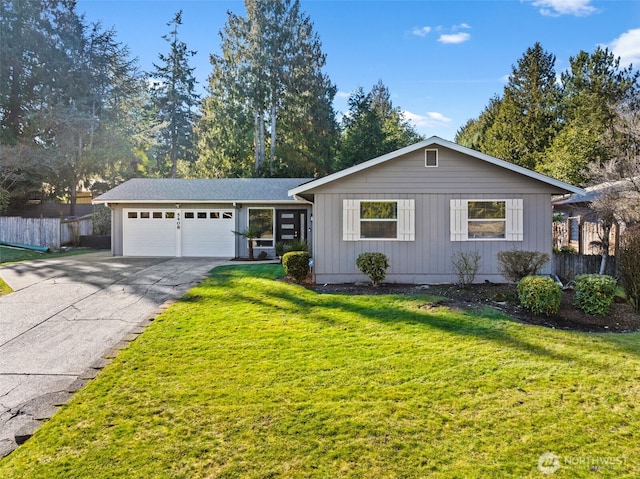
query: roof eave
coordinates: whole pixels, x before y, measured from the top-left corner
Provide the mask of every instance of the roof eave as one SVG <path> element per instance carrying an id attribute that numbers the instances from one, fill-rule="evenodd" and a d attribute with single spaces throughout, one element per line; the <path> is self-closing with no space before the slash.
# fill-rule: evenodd
<path id="1" fill-rule="evenodd" d="M 228 204 L 232 203 L 253 204 L 297 204 L 301 202 L 300 200 L 292 199 L 281 199 L 277 200 L 259 199 L 246 200 L 240 199 L 213 200 L 191 199 L 151 200 L 153 199 L 102 199 L 99 197 L 93 200 L 91 204 L 138 204 L 142 203 L 163 205 L 168 204 L 174 204 L 178 203 L 183 204 L 197 203 L 202 204 Z"/>
<path id="2" fill-rule="evenodd" d="M 288 195 L 294 196 L 369 168 L 406 154 L 434 144 L 471 156 L 542 182 L 558 188 L 564 191 L 582 195 L 586 191 L 583 189 L 508 162 L 440 138 L 436 136 L 432 137 L 417 143 L 359 164 L 346 169 L 313 181 L 289 190 Z"/>

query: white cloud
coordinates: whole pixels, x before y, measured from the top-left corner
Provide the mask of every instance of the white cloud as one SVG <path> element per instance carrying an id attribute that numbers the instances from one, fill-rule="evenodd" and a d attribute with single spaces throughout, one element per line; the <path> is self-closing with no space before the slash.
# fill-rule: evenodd
<path id="1" fill-rule="evenodd" d="M 452 122 L 452 119 L 447 117 L 442 114 L 438 112 L 427 112 L 426 116 L 419 115 L 405 110 L 403 113 L 404 117 L 416 128 L 422 128 L 435 127 L 447 125 Z"/>
<path id="2" fill-rule="evenodd" d="M 438 38 L 438 42 L 446 44 L 459 44 L 469 40 L 471 35 L 465 32 L 459 32 L 461 33 L 449 34 L 443 34 Z"/>
<path id="3" fill-rule="evenodd" d="M 625 67 L 632 63 L 637 68 L 640 63 L 640 28 L 627 31 L 605 46 L 611 50 L 616 57 L 620 57 L 621 66 Z"/>
<path id="4" fill-rule="evenodd" d="M 349 98 L 351 94 L 350 92 L 346 92 L 338 90 L 335 96 L 338 98 Z"/>
<path id="5" fill-rule="evenodd" d="M 596 8 L 591 5 L 590 6 L 591 0 L 537 0 L 533 2 L 533 6 L 538 7 L 541 14 L 548 16 L 573 15 L 576 16 L 587 16 L 597 11 Z"/>
<path id="6" fill-rule="evenodd" d="M 416 36 L 424 37 L 428 35 L 431 31 L 433 29 L 429 26 L 425 26 L 421 27 L 417 27 L 412 30 L 412 34 Z"/>

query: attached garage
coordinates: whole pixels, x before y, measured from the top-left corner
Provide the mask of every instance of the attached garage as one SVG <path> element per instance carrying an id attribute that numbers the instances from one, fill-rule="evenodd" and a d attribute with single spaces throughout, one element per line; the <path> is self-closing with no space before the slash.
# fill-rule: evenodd
<path id="1" fill-rule="evenodd" d="M 176 250 L 177 240 L 175 212 L 171 210 L 153 209 L 124 208 L 122 221 L 123 229 L 123 256 L 176 256 Z"/>
<path id="2" fill-rule="evenodd" d="M 235 229 L 234 210 L 184 210 L 181 231 L 181 237 L 182 256 L 193 257 L 209 257 L 213 256 L 226 257 L 235 257 L 235 236 L 233 232 Z"/>
<path id="3" fill-rule="evenodd" d="M 292 241 L 277 228 L 283 211 L 297 218 L 304 218 L 296 223 L 296 234 L 291 238 L 307 239 L 311 207 L 308 202 L 287 196 L 288 190 L 309 180 L 302 178 L 238 178 L 232 179 L 132 179 L 118 186 L 95 199 L 93 204 L 104 204 L 112 210 L 112 251 L 114 255 L 164 257 L 245 257 L 248 251 L 247 240 L 237 235 L 233 231 L 244 231 L 254 219 L 250 211 L 271 211 L 270 223 L 261 234 L 270 240 L 256 239 L 253 246 L 259 251 L 264 250 L 272 258 L 275 254 L 275 244 L 280 241 Z"/>
<path id="4" fill-rule="evenodd" d="M 189 209 L 185 210 L 140 208 L 123 208 L 123 256 L 140 256 L 169 257 L 179 256 L 192 257 L 233 257 L 235 253 L 235 225 L 233 209 Z"/>

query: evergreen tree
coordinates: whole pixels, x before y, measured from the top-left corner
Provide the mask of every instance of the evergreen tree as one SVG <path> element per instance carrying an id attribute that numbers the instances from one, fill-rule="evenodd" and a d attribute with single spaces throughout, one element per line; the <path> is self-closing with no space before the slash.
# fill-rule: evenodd
<path id="1" fill-rule="evenodd" d="M 500 107 L 502 99 L 496 96 L 491 99 L 488 104 L 477 119 L 469 119 L 456 133 L 455 142 L 463 146 L 479 151 L 484 151 L 484 144 L 487 130 L 493 125 Z"/>
<path id="2" fill-rule="evenodd" d="M 103 30 L 99 24 L 87 25 L 75 11 L 75 2 L 26 0 L 18 2 L 2 2 L 2 37 L 1 47 L 9 60 L 2 63 L 2 143 L 6 144 L 1 156 L 3 163 L 1 183 L 6 184 L 7 174 L 12 178 L 28 177 L 33 189 L 40 190 L 44 182 L 48 184 L 53 196 L 69 198 L 73 215 L 77 187 L 95 178 L 104 176 L 106 159 L 115 143 L 113 133 L 125 113 L 124 100 L 138 87 L 134 62 L 127 60 L 128 50 L 116 41 L 113 30 Z M 18 192 L 18 182 L 14 181 L 12 186 L 14 197 Z M 122 158 L 123 152 L 121 147 L 117 154 Z M 19 154 L 19 162 L 12 157 Z"/>
<path id="3" fill-rule="evenodd" d="M 534 170 L 537 165 L 544 162 L 544 152 L 550 145 L 559 129 L 558 116 L 559 90 L 556 83 L 555 56 L 543 50 L 540 44 L 536 43 L 532 48 L 528 48 L 524 55 L 513 68 L 507 84 L 494 121 L 486 132 L 483 148 L 485 153 Z"/>
<path id="4" fill-rule="evenodd" d="M 300 11 L 299 0 L 246 0 L 246 18 L 230 13 L 221 35 L 222 54 L 212 56 L 213 72 L 209 79 L 209 95 L 203 103 L 203 117 L 198 128 L 200 157 L 197 166 L 199 175 L 208 170 L 220 176 L 253 174 L 271 176 L 316 175 L 325 173 L 333 153 L 333 142 L 337 131 L 332 106 L 335 88 L 322 71 L 325 61 L 320 42 L 308 17 Z M 246 151 L 249 144 L 253 145 L 253 155 Z"/>
<path id="5" fill-rule="evenodd" d="M 343 120 L 343 131 L 335 169 L 342 169 L 407 146 L 423 139 L 415 130 L 404 117 L 401 109 L 393 107 L 388 89 L 380 80 L 367 95 L 361 87 L 351 95 L 348 101 L 349 109 Z"/>
<path id="6" fill-rule="evenodd" d="M 624 141 L 624 135 L 619 134 L 615 126 L 622 113 L 621 105 L 632 105 L 629 101 L 638 94 L 638 79 L 640 72 L 633 72 L 631 67 L 620 69 L 619 62 L 609 50 L 598 47 L 593 54 L 582 51 L 575 57 L 570 57 L 570 69 L 561 75 L 562 85 L 562 106 L 563 128 L 547 151 L 547 163 L 541 166 L 541 171 L 568 182 L 584 186 L 589 180 L 589 164 L 601 165 L 609 161 L 618 154 L 616 145 Z"/>
<path id="7" fill-rule="evenodd" d="M 199 96 L 195 91 L 196 82 L 193 68 L 189 66 L 189 58 L 197 53 L 187 49 L 187 45 L 178 38 L 178 29 L 182 24 L 182 11 L 178 11 L 167 25 L 171 28 L 170 33 L 161 37 L 170 44 L 169 54 L 159 54 L 161 65 L 154 64 L 155 69 L 151 76 L 153 82 L 152 91 L 154 111 L 162 125 L 158 135 L 158 142 L 154 150 L 157 172 L 163 176 L 176 177 L 178 169 L 178 161 L 183 160 L 191 163 L 195 158 L 195 151 L 194 128 L 197 118 L 194 109 L 199 103 Z"/>
<path id="8" fill-rule="evenodd" d="M 40 189 L 47 170 L 39 166 L 41 144 L 34 141 L 38 134 L 40 115 L 48 106 L 58 101 L 56 96 L 64 84 L 62 80 L 67 64 L 62 61 L 64 57 L 59 49 L 64 28 L 74 17 L 72 2 L 67 1 L 23 0 L 8 0 L 0 2 L 0 194 L 4 198 L 3 205 L 7 206 L 10 198 L 18 199 Z"/>

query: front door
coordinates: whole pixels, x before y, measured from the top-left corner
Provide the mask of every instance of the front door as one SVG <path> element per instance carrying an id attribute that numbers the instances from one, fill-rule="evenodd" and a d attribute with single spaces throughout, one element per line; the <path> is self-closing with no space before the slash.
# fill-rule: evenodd
<path id="1" fill-rule="evenodd" d="M 306 210 L 276 210 L 276 241 L 287 244 L 292 242 L 295 240 L 306 240 Z"/>

